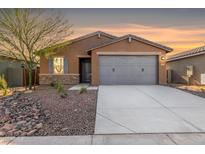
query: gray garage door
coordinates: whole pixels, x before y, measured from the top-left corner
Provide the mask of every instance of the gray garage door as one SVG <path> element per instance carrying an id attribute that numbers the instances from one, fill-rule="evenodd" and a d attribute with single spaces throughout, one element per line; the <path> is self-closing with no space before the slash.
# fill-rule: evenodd
<path id="1" fill-rule="evenodd" d="M 143 84 L 148 85 L 157 84 L 157 56 L 100 56 L 99 58 L 100 80 L 100 84 L 119 84 L 124 85 L 137 84 L 141 85 Z"/>

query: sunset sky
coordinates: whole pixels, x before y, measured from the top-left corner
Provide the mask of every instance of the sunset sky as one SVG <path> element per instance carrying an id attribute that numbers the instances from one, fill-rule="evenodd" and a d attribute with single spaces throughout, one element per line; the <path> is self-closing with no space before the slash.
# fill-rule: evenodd
<path id="1" fill-rule="evenodd" d="M 121 36 L 130 33 L 168 46 L 174 49 L 175 52 L 185 51 L 199 46 L 203 46 L 205 41 L 205 9 L 58 9 L 57 11 L 62 12 L 65 16 L 73 25 L 74 34 L 71 37 L 75 37 L 99 30 L 104 31 L 110 33 L 114 35 Z"/>

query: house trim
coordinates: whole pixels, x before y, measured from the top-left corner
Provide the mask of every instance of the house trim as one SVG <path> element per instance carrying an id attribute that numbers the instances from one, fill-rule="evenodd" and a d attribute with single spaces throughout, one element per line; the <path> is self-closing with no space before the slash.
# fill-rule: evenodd
<path id="1" fill-rule="evenodd" d="M 103 35 L 112 39 L 118 38 L 115 36 L 101 31 L 97 31 L 97 32 L 92 33 L 84 35 L 85 36 L 78 37 L 71 40 L 69 42 L 73 43 L 76 42 L 86 39 L 90 37 L 97 36 L 95 35 L 99 36 L 100 35 L 98 34 Z"/>
<path id="2" fill-rule="evenodd" d="M 168 57 L 167 62 L 175 61 L 178 60 L 192 57 L 201 55 L 205 54 L 205 52 L 202 52 L 198 53 L 187 55 L 182 56 L 178 57 L 169 58 Z"/>
<path id="3" fill-rule="evenodd" d="M 92 48 L 86 50 L 86 52 L 89 52 L 93 50 L 97 49 L 113 44 L 121 41 L 126 39 L 130 40 L 128 39 L 133 39 L 137 41 L 139 41 L 143 43 L 148 44 L 155 47 L 162 49 L 168 52 L 171 52 L 173 49 L 162 45 L 154 42 L 152 42 L 143 38 L 137 37 L 139 36 L 132 35 L 128 34 L 130 35 L 126 35 L 119 38 L 115 39 L 112 41 L 102 44 Z M 132 43 L 131 41 L 130 43 Z"/>
<path id="4" fill-rule="evenodd" d="M 46 75 L 50 75 L 61 76 L 64 75 L 62 76 L 68 75 L 66 76 L 73 75 L 81 75 L 79 74 L 70 73 L 66 74 L 56 74 L 52 73 L 54 74 L 50 73 L 43 73 L 38 75 L 40 76 L 43 75 L 41 76 Z"/>
<path id="5" fill-rule="evenodd" d="M 95 54 L 100 55 L 128 55 L 132 56 L 137 55 L 161 55 L 161 52 L 98 52 Z"/>

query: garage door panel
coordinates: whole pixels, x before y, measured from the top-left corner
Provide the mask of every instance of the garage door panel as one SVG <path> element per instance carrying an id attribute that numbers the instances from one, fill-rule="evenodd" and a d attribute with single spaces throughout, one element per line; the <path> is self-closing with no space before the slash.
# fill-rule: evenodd
<path id="1" fill-rule="evenodd" d="M 114 79 L 112 77 L 106 76 L 101 76 L 100 84 L 105 85 L 114 85 L 115 83 L 114 84 Z"/>
<path id="2" fill-rule="evenodd" d="M 136 64 L 137 62 L 136 57 L 132 56 L 129 56 L 129 57 L 129 61 L 127 61 L 127 57 L 128 59 L 127 55 L 126 57 L 124 56 L 112 56 L 115 57 L 114 60 L 115 64 L 120 65 L 127 65 Z"/>
<path id="3" fill-rule="evenodd" d="M 99 62 L 100 60 L 100 66 L 114 66 L 115 62 L 115 57 L 111 56 L 100 56 Z"/>
<path id="4" fill-rule="evenodd" d="M 116 84 L 131 84 L 136 83 L 136 81 L 137 75 L 140 74 L 136 72 L 140 70 L 137 69 L 137 67 L 129 66 L 131 65 L 127 65 L 122 67 L 118 66 L 116 68 Z"/>
<path id="5" fill-rule="evenodd" d="M 156 84 L 157 82 L 157 57 L 155 56 L 101 56 L 99 57 L 100 61 L 99 63 L 100 73 L 100 84 Z"/>
<path id="6" fill-rule="evenodd" d="M 152 73 L 153 75 L 153 72 L 156 76 L 156 68 L 153 68 L 153 66 L 141 66 L 141 72 L 143 68 L 143 70 L 142 74 L 145 73 L 143 74 L 149 73 L 147 74 Z"/>
<path id="7" fill-rule="evenodd" d="M 112 69 L 112 65 L 102 65 L 100 71 L 100 81 L 103 81 L 102 83 L 100 82 L 100 84 L 112 84 L 114 80 L 115 76 L 110 74 L 114 73 L 113 72 Z"/>
<path id="8" fill-rule="evenodd" d="M 146 85 L 152 84 L 156 84 L 156 79 L 149 76 L 151 76 L 156 75 L 154 74 L 148 74 L 145 76 L 141 77 L 141 81 L 140 84 L 148 84 Z"/>

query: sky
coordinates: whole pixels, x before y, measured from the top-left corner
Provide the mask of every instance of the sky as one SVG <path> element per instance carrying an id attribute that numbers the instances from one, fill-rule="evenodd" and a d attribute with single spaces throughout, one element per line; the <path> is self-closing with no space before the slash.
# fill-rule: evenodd
<path id="1" fill-rule="evenodd" d="M 84 8 L 86 9 L 69 8 L 71 9 L 55 9 L 65 16 L 73 26 L 72 29 L 74 32 L 71 37 L 74 38 L 86 34 L 97 31 L 102 31 L 118 36 L 129 34 L 133 34 L 155 42 L 157 42 L 172 48 L 175 49 L 173 53 L 185 51 L 197 47 L 205 45 L 205 9 L 145 9 L 141 8 L 131 9 L 130 8 L 124 9 L 102 9 L 98 8 L 94 9 Z"/>

